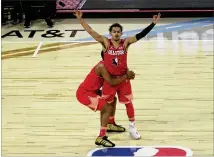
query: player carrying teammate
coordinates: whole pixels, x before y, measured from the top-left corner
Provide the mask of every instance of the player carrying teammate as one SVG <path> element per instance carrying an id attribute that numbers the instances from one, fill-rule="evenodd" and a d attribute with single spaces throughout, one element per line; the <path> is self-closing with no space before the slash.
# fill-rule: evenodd
<path id="1" fill-rule="evenodd" d="M 95 65 L 85 79 L 80 85 L 77 90 L 76 95 L 77 99 L 80 103 L 85 105 L 91 109 L 91 110 L 95 111 L 99 110 L 100 111 L 100 115 L 101 127 L 99 135 L 96 139 L 95 144 L 98 145 L 102 145 L 106 147 L 114 147 L 115 145 L 114 143 L 109 140 L 108 139 L 106 135 L 106 131 L 117 132 L 124 132 L 125 130 L 126 129 L 121 126 L 117 125 L 116 124 L 113 119 L 110 119 L 110 116 L 114 117 L 115 112 L 116 108 L 116 99 L 112 100 L 114 101 L 110 103 L 108 103 L 101 98 L 99 94 L 99 91 L 103 84 L 104 80 L 106 81 L 113 86 L 119 84 L 124 81 L 128 79 L 134 79 L 135 75 L 133 71 L 127 71 L 127 73 L 120 77 L 116 78 L 112 78 L 106 69 L 103 61 L 101 61 L 96 65 Z M 103 57 L 103 55 L 101 52 L 101 56 Z"/>
<path id="2" fill-rule="evenodd" d="M 90 27 L 82 18 L 82 12 L 76 10 L 74 15 L 75 15 L 83 27 L 94 39 L 102 44 L 104 53 L 104 64 L 109 73 L 113 76 L 117 77 L 125 74 L 128 68 L 127 67 L 127 50 L 130 45 L 136 42 L 146 36 L 152 29 L 158 21 L 160 17 L 160 14 L 153 16 L 153 22 L 147 27 L 139 33 L 134 36 L 130 37 L 128 37 L 125 39 L 121 39 L 123 28 L 120 24 L 116 23 L 111 25 L 109 29 L 110 34 L 112 38 L 110 39 L 106 38 L 106 37 L 99 34 Z M 137 130 L 135 126 L 135 118 L 134 107 L 132 103 L 133 98 L 132 93 L 131 85 L 130 81 L 125 80 L 120 84 L 116 86 L 114 86 L 110 85 L 107 81 L 104 81 L 103 88 L 103 98 L 109 103 L 113 102 L 114 98 L 117 92 L 120 103 L 122 103 L 126 105 L 126 109 L 129 120 L 130 121 L 129 130 L 131 137 L 135 139 L 140 139 L 141 137 Z"/>

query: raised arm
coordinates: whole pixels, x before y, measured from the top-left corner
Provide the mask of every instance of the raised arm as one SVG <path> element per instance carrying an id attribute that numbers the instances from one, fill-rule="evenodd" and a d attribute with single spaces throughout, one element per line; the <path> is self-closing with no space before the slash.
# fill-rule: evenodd
<path id="1" fill-rule="evenodd" d="M 121 83 L 127 79 L 134 79 L 135 77 L 135 73 L 133 71 L 129 71 L 129 69 L 126 74 L 122 76 L 116 78 L 112 78 L 111 76 L 103 64 L 101 64 L 97 67 L 97 71 L 100 71 L 96 73 L 100 73 L 105 80 L 111 85 L 113 85 L 111 86 L 117 85 Z"/>
<path id="2" fill-rule="evenodd" d="M 85 21 L 82 17 L 83 13 L 82 15 L 82 12 L 78 11 L 75 11 L 74 14 L 77 18 L 82 26 L 85 30 L 86 31 L 97 41 L 103 44 L 104 44 L 108 41 L 106 41 L 107 39 L 106 37 L 99 34 L 90 27 Z"/>
<path id="3" fill-rule="evenodd" d="M 139 33 L 134 36 L 126 38 L 125 43 L 126 43 L 126 47 L 127 46 L 136 42 L 146 36 L 153 28 L 156 24 L 160 18 L 161 14 L 159 13 L 158 15 L 154 15 L 153 17 L 153 21 L 149 26 L 144 29 Z"/>

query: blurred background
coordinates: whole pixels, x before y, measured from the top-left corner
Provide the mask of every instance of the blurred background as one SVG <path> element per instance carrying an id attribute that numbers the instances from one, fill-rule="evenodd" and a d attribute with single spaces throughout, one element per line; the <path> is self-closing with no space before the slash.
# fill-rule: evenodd
<path id="1" fill-rule="evenodd" d="M 2 24 L 5 25 L 9 22 L 16 24 L 24 22 L 24 26 L 28 28 L 31 26 L 31 21 L 39 18 L 43 18 L 48 26 L 51 27 L 54 25 L 52 19 L 59 18 L 69 18 L 73 17 L 71 13 L 74 9 L 79 9 L 87 13 L 85 17 L 102 18 L 107 17 L 116 18 L 121 17 L 119 18 L 140 17 L 138 18 L 146 17 L 150 17 L 155 13 L 162 12 L 163 17 L 213 17 L 213 13 L 214 4 L 212 0 L 160 0 L 98 0 L 39 0 L 35 1 L 31 0 L 21 0 L 23 1 L 15 0 L 2 0 Z M 117 14 L 113 13 L 117 12 Z"/>

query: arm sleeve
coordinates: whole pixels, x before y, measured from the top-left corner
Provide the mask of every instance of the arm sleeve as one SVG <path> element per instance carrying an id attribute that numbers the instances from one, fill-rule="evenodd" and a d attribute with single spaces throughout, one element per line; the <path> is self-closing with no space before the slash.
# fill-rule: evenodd
<path id="1" fill-rule="evenodd" d="M 136 39 L 139 40 L 146 36 L 153 28 L 153 27 L 156 25 L 152 22 L 149 26 L 142 30 L 140 33 L 136 34 Z"/>

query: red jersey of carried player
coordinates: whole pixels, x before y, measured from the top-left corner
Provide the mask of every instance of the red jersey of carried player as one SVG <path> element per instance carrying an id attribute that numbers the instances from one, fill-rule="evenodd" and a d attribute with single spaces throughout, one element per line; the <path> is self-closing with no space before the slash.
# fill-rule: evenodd
<path id="1" fill-rule="evenodd" d="M 127 67 L 127 52 L 125 47 L 124 46 L 124 41 L 122 38 L 120 41 L 117 48 L 115 48 L 110 38 L 109 41 L 109 46 L 104 53 L 104 63 L 106 68 L 111 75 L 116 76 L 120 76 L 125 74 L 128 68 Z"/>
<path id="2" fill-rule="evenodd" d="M 101 61 L 91 69 L 90 73 L 86 76 L 85 80 L 81 83 L 79 87 L 84 89 L 88 91 L 98 91 L 102 86 L 104 81 L 103 77 L 98 76 L 95 72 L 95 68 L 100 64 L 102 64 L 105 62 Z"/>
<path id="3" fill-rule="evenodd" d="M 103 61 L 101 61 L 96 65 L 94 66 L 90 72 L 86 77 L 85 79 L 80 85 L 77 90 L 76 95 L 77 100 L 82 104 L 86 105 L 87 106 L 92 110 L 94 111 L 99 110 L 103 109 L 102 108 L 106 103 L 103 99 L 102 100 L 98 94 L 98 90 L 102 87 L 104 80 L 103 78 L 99 76 L 95 73 L 95 69 L 99 64 L 103 64 Z"/>

